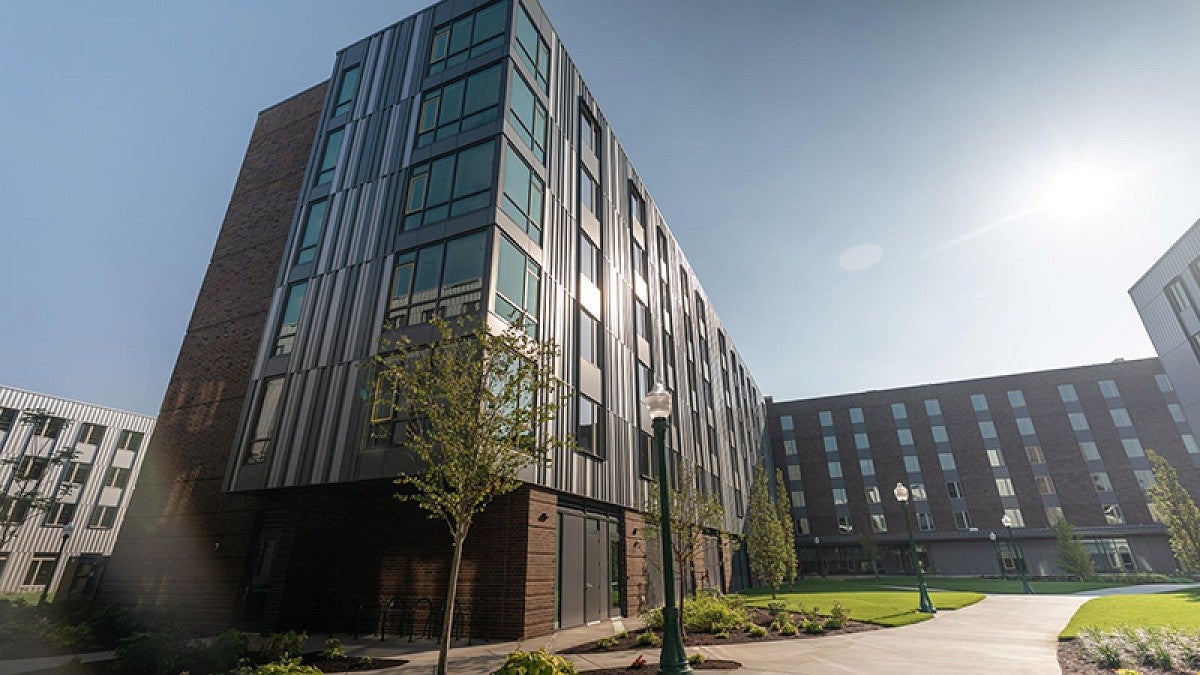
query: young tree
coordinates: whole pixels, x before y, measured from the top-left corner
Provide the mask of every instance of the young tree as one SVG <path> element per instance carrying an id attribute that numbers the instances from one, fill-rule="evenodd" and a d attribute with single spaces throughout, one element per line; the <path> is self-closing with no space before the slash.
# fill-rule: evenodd
<path id="1" fill-rule="evenodd" d="M 863 527 L 859 528 L 860 536 L 860 540 L 859 544 L 864 556 L 870 564 L 873 574 L 877 577 L 881 577 L 881 562 L 882 552 L 870 522 L 866 522 Z"/>
<path id="2" fill-rule="evenodd" d="M 697 552 L 703 551 L 705 532 L 709 530 L 720 530 L 724 519 L 724 509 L 717 494 L 700 489 L 700 481 L 703 476 L 692 462 L 683 459 L 680 463 L 677 485 L 668 486 L 671 517 L 672 556 L 680 579 L 680 598 L 684 591 L 682 580 L 691 577 L 695 588 L 695 559 Z M 645 507 L 645 527 L 648 539 L 659 540 L 662 516 L 659 504 L 659 488 L 654 484 L 649 491 Z M 683 605 L 681 601 L 679 614 L 681 633 L 683 630 Z M 664 583 L 674 583 L 674 580 L 664 580 Z"/>
<path id="3" fill-rule="evenodd" d="M 1057 560 L 1059 567 L 1068 574 L 1076 577 L 1081 581 L 1087 581 L 1095 572 L 1095 562 L 1080 540 L 1075 537 L 1073 526 L 1064 519 L 1059 519 L 1051 528 L 1056 540 Z"/>
<path id="4" fill-rule="evenodd" d="M 777 468 L 776 475 L 776 501 L 777 515 L 783 535 L 785 550 L 785 580 L 789 583 L 796 583 L 798 569 L 798 558 L 796 546 L 795 527 L 791 514 L 792 506 L 783 471 Z"/>
<path id="5" fill-rule="evenodd" d="M 547 430 L 565 403 L 568 389 L 553 375 L 558 348 L 553 343 L 541 342 L 514 328 L 497 334 L 489 332 L 486 323 L 471 324 L 461 320 L 453 325 L 435 318 L 431 323 L 437 334 L 430 343 L 416 344 L 406 339 L 384 345 L 385 350 L 373 359 L 377 380 L 373 421 L 399 411 L 408 421 L 405 447 L 415 456 L 423 469 L 399 476 L 395 482 L 412 490 L 396 494 L 396 498 L 414 502 L 427 511 L 430 518 L 444 520 L 451 533 L 453 552 L 444 612 L 437 673 L 445 674 L 463 546 L 475 517 L 495 498 L 519 488 L 518 474 L 528 466 L 543 461 L 553 449 L 573 446 L 573 440 L 554 435 Z"/>
<path id="6" fill-rule="evenodd" d="M 1155 481 L 1146 492 L 1157 517 L 1167 528 L 1172 551 L 1182 572 L 1193 573 L 1200 571 L 1200 509 L 1180 482 L 1176 470 L 1159 454 L 1151 450 L 1147 450 Z"/>
<path id="7" fill-rule="evenodd" d="M 763 466 L 759 464 L 756 468 L 751 489 L 746 540 L 751 572 L 762 583 L 771 587 L 773 598 L 777 596 L 778 589 L 787 577 L 788 554 L 786 550 L 787 544 L 785 533 L 780 525 L 777 507 L 771 502 L 768 480 Z"/>
<path id="8" fill-rule="evenodd" d="M 71 421 L 49 414 L 44 409 L 24 410 L 18 422 L 30 429 L 17 456 L 0 460 L 0 467 L 12 466 L 11 481 L 8 493 L 0 497 L 0 549 L 14 539 L 22 524 L 29 515 L 43 512 L 53 507 L 58 500 L 69 495 L 76 486 L 67 482 L 51 483 L 52 476 L 58 469 L 69 464 L 76 457 L 73 448 L 61 447 L 60 440 L 65 434 Z"/>

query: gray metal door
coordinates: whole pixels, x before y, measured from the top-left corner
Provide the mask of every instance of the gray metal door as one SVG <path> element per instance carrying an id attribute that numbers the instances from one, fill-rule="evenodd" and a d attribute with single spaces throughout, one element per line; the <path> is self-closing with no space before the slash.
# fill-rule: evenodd
<path id="1" fill-rule="evenodd" d="M 599 621 L 608 617 L 608 605 L 609 583 L 607 567 L 608 550 L 607 543 L 607 528 L 606 521 L 596 518 L 587 518 L 586 522 L 584 555 L 585 575 L 585 611 L 587 623 Z"/>
<path id="2" fill-rule="evenodd" d="M 581 515 L 560 512 L 559 543 L 559 562 L 558 587 L 559 593 L 559 619 L 561 629 L 585 624 L 584 605 L 584 519 Z"/>

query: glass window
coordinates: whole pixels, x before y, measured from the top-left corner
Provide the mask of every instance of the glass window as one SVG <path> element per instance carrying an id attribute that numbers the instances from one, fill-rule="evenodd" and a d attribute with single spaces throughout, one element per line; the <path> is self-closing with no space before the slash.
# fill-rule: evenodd
<path id="1" fill-rule="evenodd" d="M 1184 415 L 1181 405 L 1176 403 L 1168 403 L 1168 409 L 1173 420 L 1178 423 L 1186 422 L 1186 418 Z"/>
<path id="2" fill-rule="evenodd" d="M 1167 296 L 1171 305 L 1176 312 L 1182 312 L 1191 309 L 1191 303 L 1187 292 L 1181 279 L 1177 278 L 1168 284 L 1166 288 Z"/>
<path id="3" fill-rule="evenodd" d="M 819 414 L 819 420 L 820 426 L 825 427 L 833 427 L 833 419 L 831 411 L 820 411 Z"/>
<path id="4" fill-rule="evenodd" d="M 986 451 L 990 467 L 1000 467 L 1005 465 L 1003 453 L 999 448 L 988 448 Z"/>
<path id="5" fill-rule="evenodd" d="M 1035 445 L 1025 446 L 1025 448 L 1028 460 L 1030 464 L 1041 464 L 1045 463 L 1045 457 L 1040 446 Z"/>
<path id="6" fill-rule="evenodd" d="M 1020 417 L 1016 419 L 1017 426 L 1020 434 L 1024 436 L 1031 436 L 1035 435 L 1035 430 L 1031 418 L 1027 417 Z"/>
<path id="7" fill-rule="evenodd" d="M 544 183 L 511 146 L 506 145 L 503 211 L 537 243 L 541 244 L 543 202 L 544 198 Z"/>
<path id="8" fill-rule="evenodd" d="M 80 444 L 96 446 L 100 446 L 106 431 L 106 427 L 104 426 L 92 423 L 82 423 L 76 438 L 76 445 Z"/>
<path id="9" fill-rule="evenodd" d="M 1098 383 L 1103 396 L 1107 399 L 1119 398 L 1120 394 L 1117 386 L 1114 380 L 1103 380 Z"/>
<path id="10" fill-rule="evenodd" d="M 432 74 L 462 63 L 469 59 L 502 45 L 507 21 L 507 2 L 497 2 L 435 29 L 431 43 L 429 63 L 427 74 Z"/>
<path id="11" fill-rule="evenodd" d="M 591 117 L 581 106 L 580 115 L 580 139 L 581 145 L 589 150 L 595 155 L 599 155 L 599 144 L 598 125 L 593 121 Z"/>
<path id="12" fill-rule="evenodd" d="M 876 486 L 866 486 L 865 489 L 866 498 L 868 503 L 875 504 L 881 503 L 881 496 L 879 488 Z"/>
<path id="13" fill-rule="evenodd" d="M 1072 428 L 1076 431 L 1082 431 L 1087 430 L 1090 428 L 1087 421 L 1085 413 L 1069 413 L 1068 416 Z"/>
<path id="14" fill-rule="evenodd" d="M 971 523 L 969 512 L 964 510 L 962 511 L 954 511 L 955 528 L 961 531 L 970 529 Z"/>
<path id="15" fill-rule="evenodd" d="M 1200 446 L 1198 446 L 1193 434 L 1182 434 L 1181 439 L 1186 449 L 1189 454 L 1200 454 Z"/>
<path id="16" fill-rule="evenodd" d="M 497 64 L 484 70 L 452 81 L 425 93 L 422 99 L 416 138 L 416 147 L 422 147 L 497 119 L 501 92 L 500 86 L 502 73 L 501 65 Z"/>
<path id="17" fill-rule="evenodd" d="M 387 316 L 387 327 L 394 328 L 425 323 L 435 316 L 450 318 L 479 311 L 487 241 L 486 232 L 479 232 L 397 255 L 394 265 L 391 296 Z"/>
<path id="18" fill-rule="evenodd" d="M 580 272 L 582 276 L 592 282 L 597 288 L 601 287 L 600 280 L 601 270 L 603 269 L 601 256 L 598 248 L 586 235 L 580 234 Z"/>
<path id="19" fill-rule="evenodd" d="M 308 280 L 289 285 L 286 293 L 284 307 L 271 355 L 276 356 L 290 354 L 294 347 L 295 337 L 298 330 L 298 323 L 304 299 L 307 290 Z"/>
<path id="20" fill-rule="evenodd" d="M 1051 526 L 1065 519 L 1062 508 L 1058 506 L 1054 506 L 1050 507 L 1046 507 L 1045 511 L 1048 522 Z"/>
<path id="21" fill-rule="evenodd" d="M 1010 478 L 999 478 L 994 480 L 1000 496 L 1015 496 L 1014 488 Z"/>
<path id="22" fill-rule="evenodd" d="M 510 119 L 515 132 L 540 162 L 545 163 L 547 131 L 547 110 L 518 72 L 511 78 L 510 97 Z"/>
<path id="23" fill-rule="evenodd" d="M 271 441 L 279 411 L 279 406 L 284 383 L 284 377 L 276 377 L 265 381 L 260 398 L 256 421 L 253 427 L 253 431 L 246 459 L 246 464 L 255 464 L 263 462 L 267 459 Z"/>
<path id="24" fill-rule="evenodd" d="M 917 519 L 918 529 L 921 531 L 933 531 L 935 528 L 932 514 L 928 512 L 917 512 Z"/>
<path id="25" fill-rule="evenodd" d="M 794 508 L 802 508 L 806 506 L 806 500 L 805 493 L 800 490 L 793 490 L 791 493 L 791 506 Z"/>
<path id="26" fill-rule="evenodd" d="M 316 176 L 315 185 L 322 185 L 331 182 L 335 171 L 345 130 L 343 127 L 329 133 L 326 139 L 321 162 Z"/>
<path id="27" fill-rule="evenodd" d="M 931 429 L 934 440 L 939 443 L 948 443 L 948 434 L 945 426 L 941 425 L 933 425 Z"/>
<path id="28" fill-rule="evenodd" d="M 39 481 L 44 473 L 49 463 L 49 459 L 45 457 L 38 457 L 30 455 L 26 455 L 21 460 L 17 468 L 16 472 L 17 479 L 27 481 Z"/>
<path id="29" fill-rule="evenodd" d="M 863 410 L 860 408 L 850 408 L 850 418 L 852 423 L 863 423 L 864 419 Z"/>
<path id="30" fill-rule="evenodd" d="M 811 533 L 811 531 L 808 518 L 799 518 L 794 522 L 796 523 L 797 533 L 802 535 Z"/>
<path id="31" fill-rule="evenodd" d="M 1064 403 L 1078 401 L 1078 397 L 1074 385 L 1070 384 L 1058 385 L 1058 388 L 1060 398 Z"/>
<path id="32" fill-rule="evenodd" d="M 341 75 L 341 80 L 335 105 L 333 112 L 333 116 L 339 116 L 350 112 L 357 89 L 358 85 L 361 68 L 357 64 L 344 70 Z"/>
<path id="33" fill-rule="evenodd" d="M 522 325 L 532 335 L 536 334 L 538 318 L 538 302 L 540 287 L 540 268 L 536 265 L 518 248 L 505 237 L 500 237 L 495 299 L 495 310 L 497 314 L 513 325 Z"/>
<path id="34" fill-rule="evenodd" d="M 887 525 L 885 516 L 882 514 L 871 514 L 871 524 L 873 532 L 882 533 L 887 531 Z"/>
<path id="35" fill-rule="evenodd" d="M 857 449 L 867 449 L 869 445 L 868 437 L 866 433 L 854 433 L 855 444 Z"/>
<path id="36" fill-rule="evenodd" d="M 860 471 L 863 476 L 874 476 L 876 473 L 874 464 L 872 459 L 862 459 L 860 462 Z"/>
<path id="37" fill-rule="evenodd" d="M 790 415 L 784 415 L 780 417 L 781 430 L 788 431 L 794 430 L 794 418 Z"/>
<path id="38" fill-rule="evenodd" d="M 824 436 L 823 439 L 824 444 L 824 448 L 827 453 L 837 453 L 838 450 L 836 436 Z"/>
<path id="39" fill-rule="evenodd" d="M 66 423 L 66 418 L 52 416 L 41 413 L 33 412 L 34 417 L 32 435 L 54 440 L 58 439 L 60 434 Z"/>
<path id="40" fill-rule="evenodd" d="M 1132 439 L 1122 439 L 1122 442 L 1124 449 L 1126 455 L 1131 458 L 1145 456 L 1145 452 L 1139 439 L 1134 438 Z"/>
<path id="41" fill-rule="evenodd" d="M 495 144 L 493 140 L 460 151 L 416 166 L 411 169 L 406 200 L 403 230 L 408 231 L 486 207 L 490 204 Z"/>
<path id="42" fill-rule="evenodd" d="M 535 75 L 539 85 L 543 91 L 548 91 L 549 61 L 550 63 L 549 49 L 526 12 L 523 7 L 517 12 L 516 27 L 516 41 L 519 48 L 517 53 Z"/>
<path id="43" fill-rule="evenodd" d="M 649 266 L 646 251 L 636 241 L 632 241 L 632 261 L 633 271 L 636 276 L 644 281 L 648 278 L 648 272 Z M 707 358 L 707 350 L 702 353 L 702 358 Z M 700 316 L 702 323 L 703 321 L 703 315 Z"/>
<path id="44" fill-rule="evenodd" d="M 1125 523 L 1125 519 L 1122 511 L 1119 505 L 1115 504 L 1102 506 L 1107 524 L 1112 525 L 1120 525 Z"/>
<path id="45" fill-rule="evenodd" d="M 1091 474 L 1092 481 L 1096 490 L 1099 492 L 1108 492 L 1112 491 L 1112 485 L 1106 472 L 1096 472 Z"/>
<path id="46" fill-rule="evenodd" d="M 787 467 L 788 476 L 789 480 L 796 482 L 800 482 L 802 480 L 801 469 L 799 465 L 792 464 Z"/>
<path id="47" fill-rule="evenodd" d="M 992 439 L 997 437 L 996 430 L 993 422 L 987 421 L 982 421 L 978 423 L 981 436 L 986 439 Z"/>
<path id="48" fill-rule="evenodd" d="M 849 516 L 838 516 L 837 520 L 838 526 L 838 530 L 840 534 L 849 534 L 853 533 L 853 525 Z"/>
<path id="49" fill-rule="evenodd" d="M 87 463 L 79 462 L 71 462 L 68 466 L 64 474 L 63 483 L 81 488 L 86 483 L 91 471 L 92 465 Z M 78 494 L 74 489 L 70 494 Z"/>
<path id="50" fill-rule="evenodd" d="M 579 329 L 579 353 L 580 358 L 599 367 L 600 361 L 599 357 L 602 346 L 602 335 L 599 322 L 586 311 L 581 309 L 579 313 L 580 322 Z"/>
<path id="51" fill-rule="evenodd" d="M 1011 407 L 1018 408 L 1026 407 L 1026 402 L 1022 390 L 1011 390 L 1006 393 Z"/>
<path id="52" fill-rule="evenodd" d="M 929 399 L 924 402 L 927 415 L 932 416 L 940 416 L 942 413 L 939 400 L 937 399 Z"/>
<path id="53" fill-rule="evenodd" d="M 647 306 L 639 300 L 634 300 L 634 319 L 635 335 L 650 342 L 651 338 L 651 320 L 649 310 Z"/>
<path id="54" fill-rule="evenodd" d="M 1100 457 L 1097 446 L 1095 442 L 1081 442 L 1079 445 L 1080 450 L 1086 460 L 1100 460 Z"/>
<path id="55" fill-rule="evenodd" d="M 1112 408 L 1110 412 L 1114 425 L 1118 427 L 1128 427 L 1132 426 L 1132 422 L 1126 408 Z"/>
<path id="56" fill-rule="evenodd" d="M 1134 474 L 1140 489 L 1144 492 L 1155 482 L 1153 471 L 1148 469 L 1135 469 Z"/>
<path id="57" fill-rule="evenodd" d="M 842 468 L 840 462 L 828 462 L 827 465 L 829 474 L 831 478 L 839 478 L 843 477 Z"/>
<path id="58" fill-rule="evenodd" d="M 847 497 L 846 490 L 842 488 L 832 488 L 833 501 L 835 505 L 845 505 L 847 502 Z"/>
<path id="59" fill-rule="evenodd" d="M 911 429 L 897 429 L 898 442 L 903 446 L 910 446 L 914 445 L 913 435 Z"/>
<path id="60" fill-rule="evenodd" d="M 1019 508 L 1014 509 L 1005 509 L 1003 514 L 1010 519 L 1012 528 L 1021 528 L 1025 527 L 1025 523 L 1022 512 Z"/>
<path id="61" fill-rule="evenodd" d="M 927 501 L 927 494 L 923 483 L 912 483 L 909 485 L 910 491 L 910 497 L 912 501 Z"/>
<path id="62" fill-rule="evenodd" d="M 57 557 L 52 554 L 38 554 L 33 557 L 28 568 L 24 579 L 23 584 L 27 586 L 46 586 L 51 583 L 57 563 Z"/>
<path id="63" fill-rule="evenodd" d="M 1161 392 L 1165 393 L 1173 391 L 1173 387 L 1168 376 L 1163 373 L 1155 374 L 1155 380 L 1157 385 Z"/>
<path id="64" fill-rule="evenodd" d="M 907 411 L 904 403 L 893 403 L 891 406 L 893 416 L 895 420 L 907 419 Z"/>
<path id="65" fill-rule="evenodd" d="M 949 453 L 939 453 L 938 456 L 941 469 L 945 471 L 954 470 L 957 468 L 953 454 Z"/>
<path id="66" fill-rule="evenodd" d="M 145 436 L 144 432 L 140 432 L 129 430 L 122 430 L 116 445 L 116 450 L 125 450 L 136 453 L 140 451 L 141 446 Z"/>
<path id="67" fill-rule="evenodd" d="M 911 474 L 920 473 L 920 466 L 919 459 L 915 456 L 904 456 L 904 463 L 906 471 Z"/>
<path id="68" fill-rule="evenodd" d="M 1040 495 L 1051 495 L 1056 494 L 1054 483 L 1050 476 L 1040 476 L 1035 476 L 1035 481 Z"/>
<path id="69" fill-rule="evenodd" d="M 578 422 L 576 438 L 579 451 L 600 458 L 604 458 L 604 448 L 601 435 L 602 427 L 602 412 L 598 404 L 586 396 L 578 395 Z"/>
<path id="70" fill-rule="evenodd" d="M 45 525 L 51 527 L 57 527 L 64 526 L 72 520 L 75 514 L 76 508 L 76 504 L 72 503 L 56 502 L 47 509 L 47 513 L 45 521 Z"/>
<path id="71" fill-rule="evenodd" d="M 307 218 L 305 222 L 299 247 L 296 258 L 296 264 L 303 264 L 313 261 L 315 255 L 324 223 L 328 205 L 328 198 L 323 198 L 309 205 Z"/>
<path id="72" fill-rule="evenodd" d="M 797 445 L 795 439 L 785 439 L 784 441 L 785 455 L 793 456 L 797 454 Z"/>
<path id="73" fill-rule="evenodd" d="M 580 166 L 579 172 L 580 178 L 579 184 L 580 202 L 582 210 L 595 215 L 599 216 L 598 206 L 599 202 L 598 189 L 596 181 L 584 167 Z M 640 275 L 644 278 L 645 274 Z"/>
<path id="74" fill-rule="evenodd" d="M 971 397 L 972 406 L 975 411 L 980 412 L 988 410 L 988 406 L 985 394 L 973 394 Z"/>
<path id="75" fill-rule="evenodd" d="M 952 499 L 962 498 L 963 495 L 959 481 L 948 481 L 946 484 L 948 496 Z"/>

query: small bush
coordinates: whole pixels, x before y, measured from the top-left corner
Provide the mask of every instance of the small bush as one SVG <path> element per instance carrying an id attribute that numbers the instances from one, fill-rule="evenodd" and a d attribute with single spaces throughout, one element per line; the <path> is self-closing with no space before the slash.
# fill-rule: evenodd
<path id="1" fill-rule="evenodd" d="M 302 632 L 289 631 L 285 633 L 270 633 L 261 651 L 262 656 L 269 661 L 282 661 L 296 655 L 301 654 L 308 639 L 307 633 Z"/>
<path id="2" fill-rule="evenodd" d="M 618 643 L 617 637 L 604 637 L 596 640 L 596 645 L 598 648 L 607 650 L 615 648 Z"/>
<path id="3" fill-rule="evenodd" d="M 664 623 L 662 608 L 655 608 L 643 613 L 642 617 L 647 627 L 656 630 L 662 630 Z"/>
<path id="4" fill-rule="evenodd" d="M 787 603 L 780 601 L 767 602 L 767 612 L 774 618 L 787 611 Z"/>
<path id="5" fill-rule="evenodd" d="M 752 625 L 748 630 L 748 635 L 752 638 L 760 638 L 766 636 L 767 631 L 764 627 L 757 625 Z"/>
<path id="6" fill-rule="evenodd" d="M 722 631 L 713 634 L 715 638 L 723 639 L 727 639 L 730 637 L 730 633 L 726 631 Z"/>
<path id="7" fill-rule="evenodd" d="M 345 658 L 347 654 L 341 640 L 336 637 L 329 637 L 324 644 L 324 649 L 321 654 L 324 659 L 336 659 Z"/>
<path id="8" fill-rule="evenodd" d="M 287 658 L 258 666 L 253 670 L 248 672 L 253 675 L 323 675 L 323 671 L 315 667 L 301 664 L 301 658 L 298 656 L 291 658 Z"/>
<path id="9" fill-rule="evenodd" d="M 639 646 L 654 647 L 661 646 L 661 638 L 655 633 L 649 630 L 646 630 L 638 635 L 636 642 Z"/>
<path id="10" fill-rule="evenodd" d="M 492 675 L 577 675 L 576 668 L 572 662 L 560 656 L 550 654 L 543 648 L 536 651 L 528 652 L 516 651 L 509 654 L 504 665 L 498 670 Z"/>
<path id="11" fill-rule="evenodd" d="M 819 618 L 815 619 L 808 619 L 803 622 L 803 629 L 805 633 L 812 634 L 823 634 L 826 630 L 825 623 L 822 619 Z"/>
<path id="12" fill-rule="evenodd" d="M 210 642 L 190 639 L 183 631 L 176 627 L 169 627 L 164 631 L 136 633 L 119 641 L 116 650 L 117 660 L 122 672 L 135 672 L 150 675 L 158 673 L 165 675 L 187 670 L 200 673 L 227 672 L 239 664 L 240 660 L 247 652 L 248 635 L 231 628 Z"/>
<path id="13" fill-rule="evenodd" d="M 748 619 L 747 612 L 738 602 L 718 593 L 702 592 L 691 598 L 685 598 L 683 612 L 685 630 L 694 632 L 711 633 L 729 632 L 743 625 Z"/>
<path id="14" fill-rule="evenodd" d="M 786 617 L 779 617 L 771 623 L 770 628 L 783 636 L 794 636 L 798 634 L 799 630 L 796 624 L 792 623 L 790 619 Z"/>
<path id="15" fill-rule="evenodd" d="M 704 663 L 706 659 L 705 655 L 701 653 L 694 653 L 688 656 L 688 661 L 689 665 L 695 666 Z"/>

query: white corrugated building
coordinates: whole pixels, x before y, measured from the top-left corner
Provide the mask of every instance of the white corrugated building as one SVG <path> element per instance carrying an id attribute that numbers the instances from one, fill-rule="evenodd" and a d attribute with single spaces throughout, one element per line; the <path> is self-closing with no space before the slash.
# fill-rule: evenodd
<path id="1" fill-rule="evenodd" d="M 47 585 L 56 590 L 63 575 L 70 575 L 63 589 L 89 594 L 99 582 L 105 561 L 112 551 L 155 423 L 154 417 L 0 385 L 0 543 L 0 593 L 37 593 Z M 35 494 L 47 499 L 45 509 L 25 509 L 17 496 Z M 66 452 L 71 456 L 58 461 Z"/>

